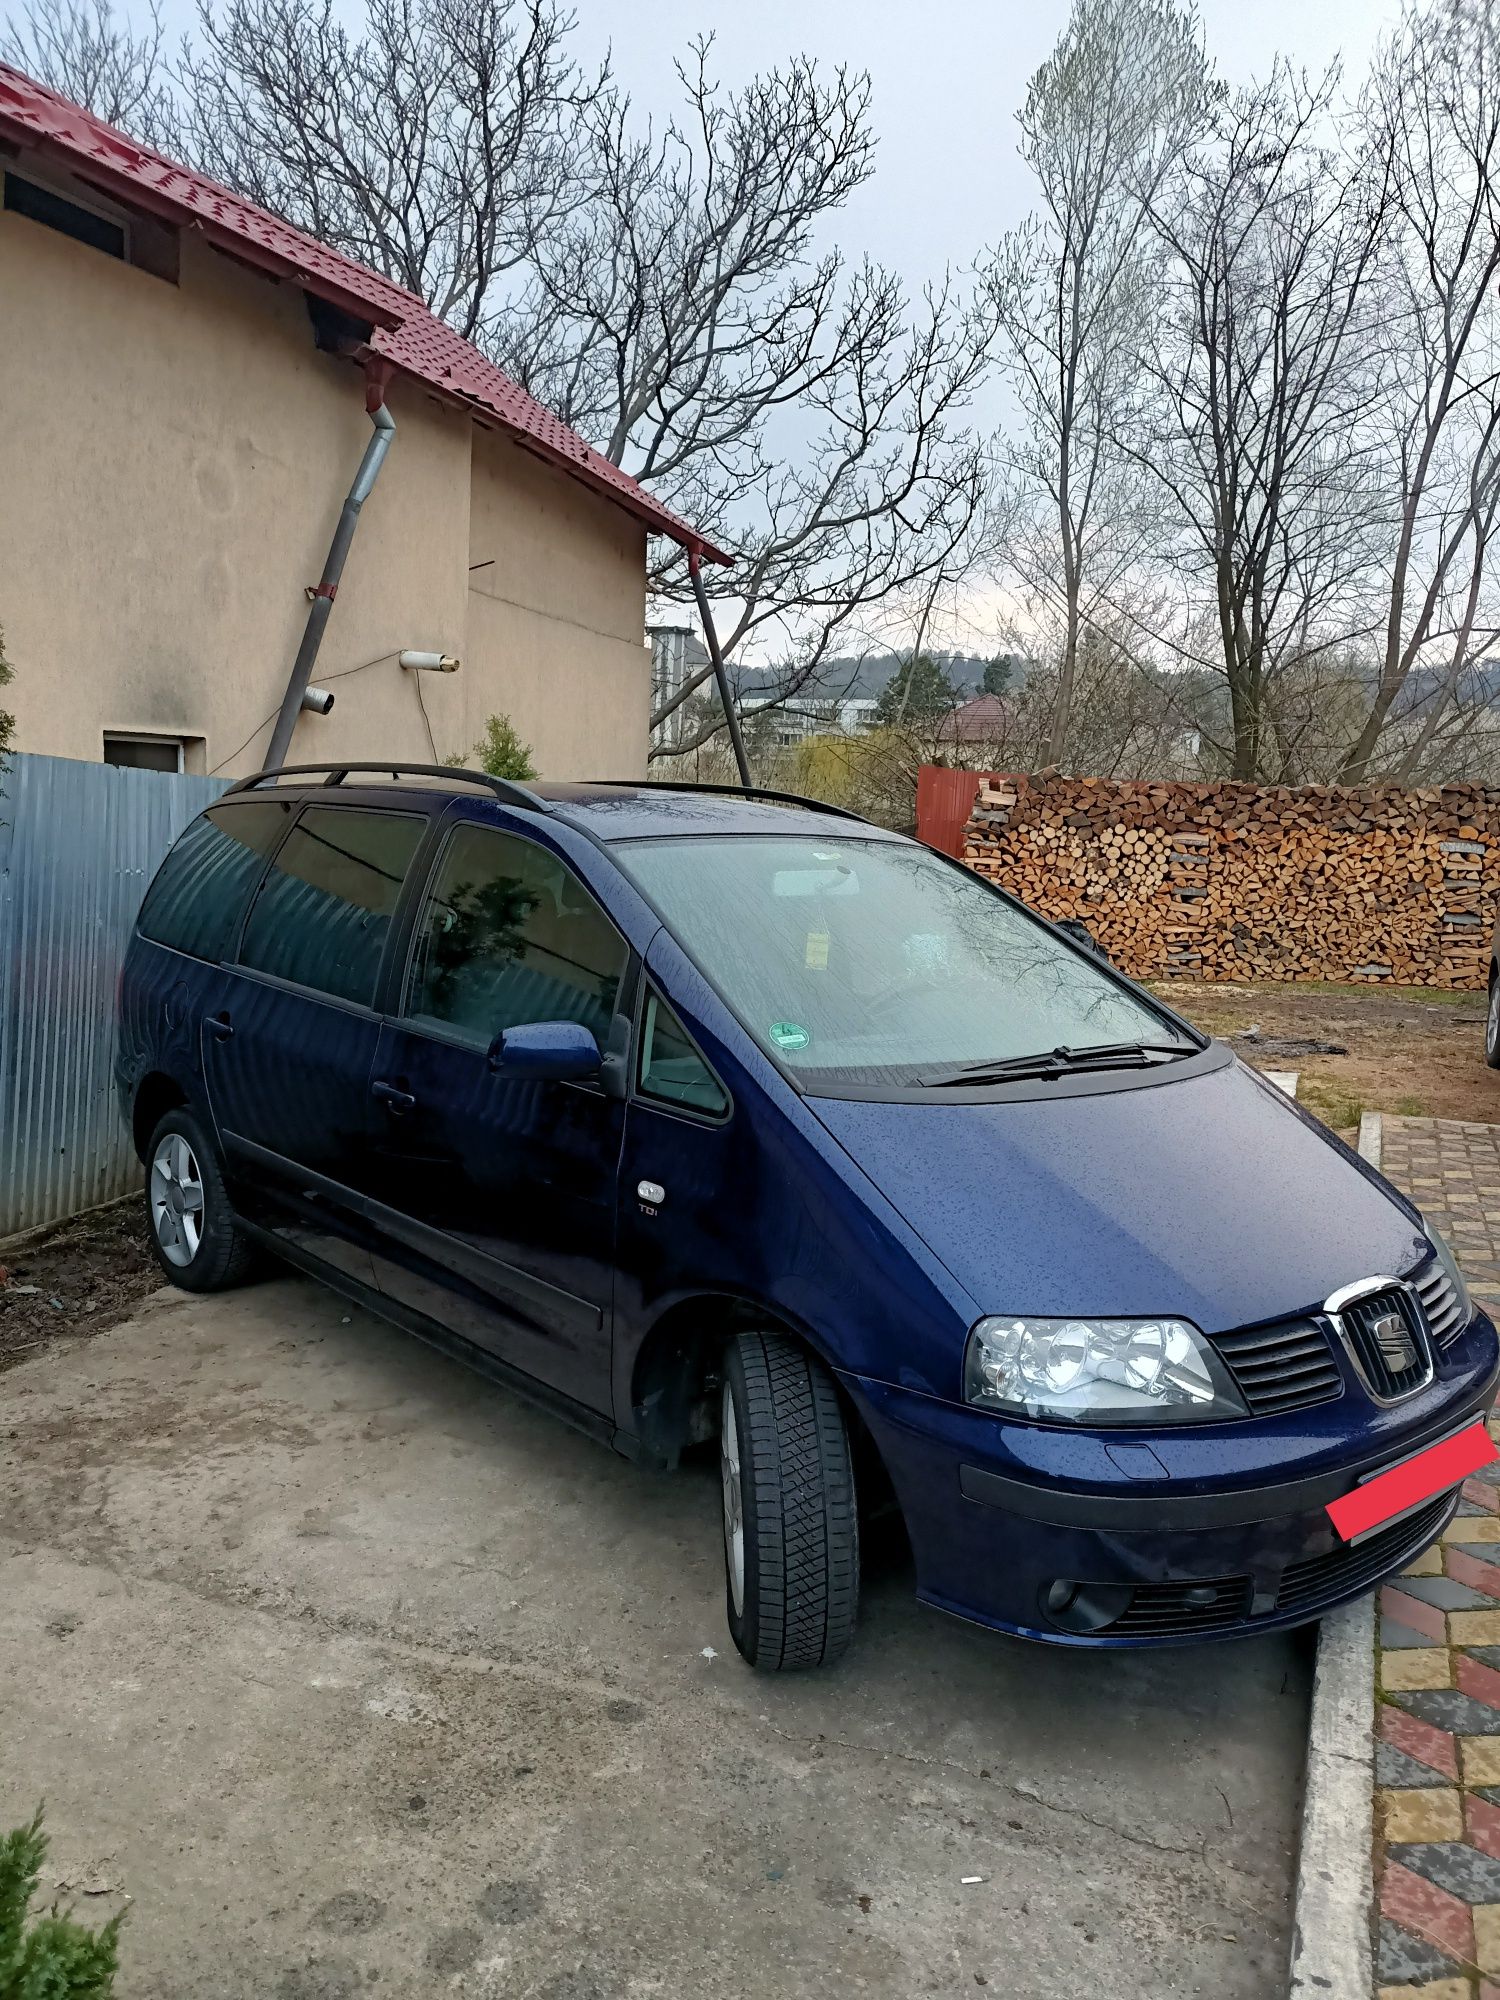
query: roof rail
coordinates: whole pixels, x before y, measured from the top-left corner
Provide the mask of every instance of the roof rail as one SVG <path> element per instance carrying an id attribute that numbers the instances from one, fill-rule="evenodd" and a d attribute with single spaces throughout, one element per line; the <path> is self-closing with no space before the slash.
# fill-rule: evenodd
<path id="1" fill-rule="evenodd" d="M 874 824 L 864 816 L 818 799 L 767 788 L 742 786 L 738 784 L 672 780 L 656 783 L 650 780 L 630 779 L 591 779 L 581 782 L 653 791 L 676 791 L 764 800 L 851 820 L 863 825 Z"/>
<path id="2" fill-rule="evenodd" d="M 547 814 L 551 809 L 548 802 L 524 785 L 460 766 L 396 762 L 344 761 L 328 764 L 304 764 L 268 769 L 239 780 L 229 788 L 229 793 L 250 791 L 284 777 L 321 776 L 325 787 L 339 786 L 350 774 L 378 774 L 396 779 L 403 777 L 426 777 L 467 782 L 487 788 L 506 805 Z"/>

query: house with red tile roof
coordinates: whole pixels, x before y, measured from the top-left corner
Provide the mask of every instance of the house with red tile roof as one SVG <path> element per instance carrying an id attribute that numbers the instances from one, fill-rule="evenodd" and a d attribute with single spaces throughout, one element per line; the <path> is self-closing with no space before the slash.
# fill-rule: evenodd
<path id="1" fill-rule="evenodd" d="M 1013 723 L 1013 705 L 1003 696 L 981 692 L 962 703 L 940 721 L 936 731 L 936 740 L 940 745 L 966 746 L 1003 743 Z"/>
<path id="2" fill-rule="evenodd" d="M 407 292 L 213 182 L 143 146 L 16 70 L 0 64 L 0 622 L 16 677 L 7 694 L 20 751 L 236 774 L 260 768 L 350 486 L 376 427 L 395 422 L 388 450 L 361 509 L 313 675 L 335 700 L 327 713 L 299 712 L 288 761 L 395 756 L 426 761 L 469 750 L 492 713 L 507 713 L 546 777 L 644 772 L 652 669 L 644 631 L 647 537 L 665 535 L 706 560 L 727 560 Z M 402 652 L 458 661 L 456 671 L 403 668 Z"/>

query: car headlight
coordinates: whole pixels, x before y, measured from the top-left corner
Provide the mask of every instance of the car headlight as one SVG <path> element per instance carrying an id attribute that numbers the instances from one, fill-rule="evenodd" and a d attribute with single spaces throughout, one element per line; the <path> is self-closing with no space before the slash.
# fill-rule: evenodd
<path id="1" fill-rule="evenodd" d="M 1001 1412 L 1094 1425 L 1152 1425 L 1170 1422 L 1200 1422 L 1246 1416 L 1248 1411 L 1219 1355 L 1194 1325 L 1179 1319 L 1050 1319 L 995 1316 L 979 1321 L 969 1335 L 964 1366 L 964 1399 L 971 1404 Z"/>
<path id="2" fill-rule="evenodd" d="M 1439 1263 L 1461 1307 L 1462 1317 L 1454 1332 L 1469 1325 L 1476 1311 L 1473 1300 L 1453 1252 L 1437 1229 L 1424 1220 L 1424 1230 Z"/>

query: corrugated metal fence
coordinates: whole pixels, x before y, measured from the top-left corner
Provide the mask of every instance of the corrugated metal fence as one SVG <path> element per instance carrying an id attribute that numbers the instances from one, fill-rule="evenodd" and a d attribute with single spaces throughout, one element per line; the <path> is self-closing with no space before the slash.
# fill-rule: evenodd
<path id="1" fill-rule="evenodd" d="M 972 811 L 983 773 L 924 765 L 918 769 L 917 834 L 923 842 L 955 858 L 961 858 L 964 850 L 964 830 Z"/>
<path id="2" fill-rule="evenodd" d="M 116 1105 L 112 1075 L 116 980 L 131 926 L 155 869 L 186 822 L 227 787 L 227 780 L 117 768 L 50 757 L 16 755 L 0 777 L 0 1238 L 80 1211 L 130 1190 L 140 1171 Z"/>

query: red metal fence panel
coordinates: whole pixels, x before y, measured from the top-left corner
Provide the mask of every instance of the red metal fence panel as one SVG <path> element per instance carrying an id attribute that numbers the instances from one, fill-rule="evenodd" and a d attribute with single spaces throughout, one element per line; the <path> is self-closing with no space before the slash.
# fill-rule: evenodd
<path id="1" fill-rule="evenodd" d="M 992 774 L 925 765 L 919 768 L 917 798 L 917 832 L 919 840 L 954 858 L 962 857 L 964 829 L 970 817 L 982 778 Z"/>

